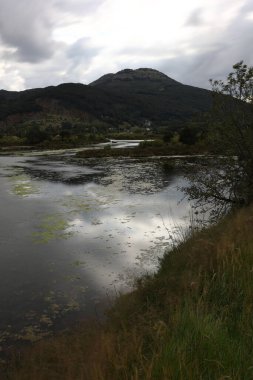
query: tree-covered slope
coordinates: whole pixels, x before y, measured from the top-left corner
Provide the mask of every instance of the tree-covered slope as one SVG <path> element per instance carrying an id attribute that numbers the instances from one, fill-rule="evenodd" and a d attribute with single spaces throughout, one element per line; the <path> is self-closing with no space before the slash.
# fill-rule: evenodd
<path id="1" fill-rule="evenodd" d="M 6 120 L 15 123 L 15 115 L 30 117 L 37 113 L 47 114 L 48 112 L 59 113 L 66 109 L 69 113 L 78 111 L 100 120 L 115 123 L 126 121 L 135 124 L 141 123 L 147 119 L 156 123 L 191 119 L 195 115 L 209 110 L 211 103 L 210 92 L 206 90 L 184 85 L 155 70 L 149 69 L 141 69 L 133 70 L 127 69 L 114 74 L 107 74 L 89 85 L 69 83 L 39 89 L 35 89 L 17 92 L 0 91 L 0 120 L 6 124 Z"/>

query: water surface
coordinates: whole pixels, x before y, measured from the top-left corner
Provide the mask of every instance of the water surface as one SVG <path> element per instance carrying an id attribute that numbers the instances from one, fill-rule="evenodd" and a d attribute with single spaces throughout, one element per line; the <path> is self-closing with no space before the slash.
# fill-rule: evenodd
<path id="1" fill-rule="evenodd" d="M 150 160 L 142 160 L 119 158 L 77 160 L 72 153 L 46 152 L 0 157 L 0 191 L 1 213 L 0 248 L 0 347 L 15 341 L 34 341 L 79 318 L 100 316 L 105 306 L 117 292 L 130 290 L 135 277 L 157 269 L 158 259 L 163 255 L 178 227 L 187 225 L 190 207 L 186 201 L 180 202 L 183 196 L 178 189 L 183 180 L 177 170 L 170 172 L 166 171 L 159 158 Z"/>

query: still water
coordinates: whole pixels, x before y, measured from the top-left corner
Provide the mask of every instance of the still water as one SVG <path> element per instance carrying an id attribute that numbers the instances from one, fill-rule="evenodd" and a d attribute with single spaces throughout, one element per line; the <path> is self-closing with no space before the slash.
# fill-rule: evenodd
<path id="1" fill-rule="evenodd" d="M 40 153 L 0 156 L 0 203 L 1 207 L 0 244 L 0 348 L 18 342 L 35 341 L 55 330 L 70 324 L 80 318 L 101 317 L 104 308 L 108 306 L 115 295 L 131 289 L 134 279 L 144 273 L 156 270 L 159 258 L 171 243 L 171 239 L 180 226 L 186 227 L 189 222 L 190 205 L 184 201 L 178 187 L 184 182 L 177 169 L 172 172 L 165 169 L 161 159 L 140 160 L 132 159 L 76 159 L 72 152 L 50 153 Z"/>

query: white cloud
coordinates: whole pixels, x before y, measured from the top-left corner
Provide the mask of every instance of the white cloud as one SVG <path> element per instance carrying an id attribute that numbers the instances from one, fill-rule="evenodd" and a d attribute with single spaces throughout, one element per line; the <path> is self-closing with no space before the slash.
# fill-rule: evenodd
<path id="1" fill-rule="evenodd" d="M 245 18 L 247 19 L 245 20 L 252 20 L 253 22 L 253 12 L 248 12 L 250 13 L 247 13 Z"/>

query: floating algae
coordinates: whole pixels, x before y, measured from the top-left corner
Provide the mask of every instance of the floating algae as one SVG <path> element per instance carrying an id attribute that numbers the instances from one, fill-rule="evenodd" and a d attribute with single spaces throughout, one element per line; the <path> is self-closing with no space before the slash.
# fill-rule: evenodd
<path id="1" fill-rule="evenodd" d="M 48 315 L 44 314 L 42 314 L 40 318 L 40 323 L 45 325 L 49 327 L 53 325 L 53 321 L 52 320 Z"/>
<path id="2" fill-rule="evenodd" d="M 33 343 L 38 341 L 47 336 L 50 334 L 49 331 L 42 331 L 40 327 L 35 325 L 36 326 L 30 325 L 32 326 L 26 326 L 25 328 L 21 330 L 20 334 L 18 334 L 16 335 L 16 339 L 17 339 Z"/>
<path id="3" fill-rule="evenodd" d="M 15 185 L 14 185 L 12 190 L 14 194 L 19 196 L 22 197 L 27 197 L 39 193 L 38 188 L 29 182 L 27 181 L 19 183 Z"/>
<path id="4" fill-rule="evenodd" d="M 95 200 L 92 200 L 87 197 L 83 196 L 66 196 L 63 201 L 61 200 L 60 202 L 63 207 L 67 208 L 72 210 L 72 212 L 85 212 L 92 211 L 98 208 Z"/>
<path id="5" fill-rule="evenodd" d="M 86 264 L 85 261 L 75 260 L 72 264 L 72 266 L 79 267 L 80 267 Z"/>
<path id="6" fill-rule="evenodd" d="M 72 226 L 69 221 L 65 219 L 62 215 L 49 215 L 45 217 L 44 217 L 41 224 L 38 227 L 39 231 L 35 232 L 32 234 L 33 238 L 33 241 L 37 243 L 47 243 L 54 239 L 67 239 L 73 236 L 74 232 L 70 230 Z"/>
<path id="7" fill-rule="evenodd" d="M 31 309 L 25 316 L 26 324 L 20 329 L 16 330 L 15 326 L 8 325 L 5 331 L 0 330 L 0 352 L 1 350 L 1 345 L 12 344 L 18 340 L 33 343 L 38 341 L 48 336 L 52 336 L 57 319 L 61 318 L 69 313 L 80 311 L 80 305 L 78 301 L 78 294 L 84 294 L 87 288 L 88 287 L 81 286 L 73 288 L 74 294 L 67 294 L 60 292 L 49 291 L 49 292 L 43 296 L 44 306 L 42 313 Z"/>
<path id="8" fill-rule="evenodd" d="M 39 188 L 31 181 L 29 177 L 24 174 L 16 174 L 18 175 L 11 176 L 10 179 L 12 183 L 12 185 L 11 192 L 16 195 L 20 197 L 28 197 L 39 193 Z"/>

